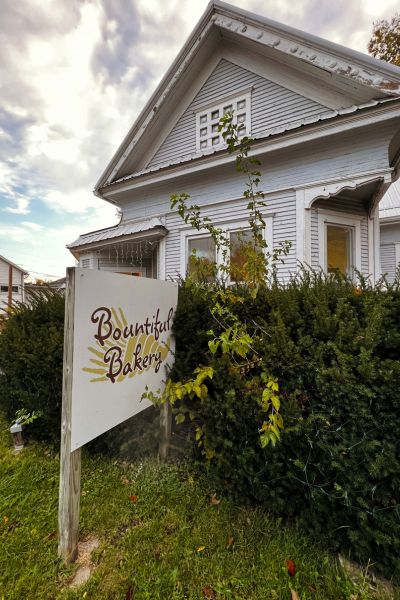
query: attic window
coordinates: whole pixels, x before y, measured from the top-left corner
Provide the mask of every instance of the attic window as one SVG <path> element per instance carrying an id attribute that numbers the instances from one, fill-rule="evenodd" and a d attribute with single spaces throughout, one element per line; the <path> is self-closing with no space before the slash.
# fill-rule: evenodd
<path id="1" fill-rule="evenodd" d="M 216 149 L 224 145 L 222 134 L 218 131 L 219 121 L 223 115 L 229 112 L 233 112 L 234 118 L 234 123 L 238 123 L 240 130 L 240 136 L 250 135 L 250 106 L 251 100 L 250 93 L 246 93 L 234 98 L 230 98 L 218 105 L 210 106 L 204 108 L 196 113 L 196 147 L 199 152 L 204 151 L 211 148 Z"/>
<path id="2" fill-rule="evenodd" d="M 90 268 L 91 266 L 91 262 L 90 258 L 83 258 L 85 259 L 81 259 L 81 268 Z"/>

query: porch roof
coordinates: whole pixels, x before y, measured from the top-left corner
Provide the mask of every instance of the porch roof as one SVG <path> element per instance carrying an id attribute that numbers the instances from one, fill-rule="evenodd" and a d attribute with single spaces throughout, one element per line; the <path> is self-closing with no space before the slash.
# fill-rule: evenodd
<path id="1" fill-rule="evenodd" d="M 117 242 L 133 239 L 137 237 L 142 237 L 145 232 L 159 235 L 159 237 L 164 237 L 167 231 L 161 219 L 157 218 L 150 218 L 152 219 L 143 220 L 139 222 L 123 222 L 111 227 L 80 235 L 75 241 L 66 246 L 74 254 L 76 250 L 80 250 L 84 247 L 94 247 L 98 245 L 106 245 L 108 240 L 114 240 Z"/>

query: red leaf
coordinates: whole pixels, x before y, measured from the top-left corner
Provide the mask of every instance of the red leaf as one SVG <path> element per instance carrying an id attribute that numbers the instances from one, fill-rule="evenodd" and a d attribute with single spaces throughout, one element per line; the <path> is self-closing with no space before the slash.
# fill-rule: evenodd
<path id="1" fill-rule="evenodd" d="M 292 577 L 294 576 L 296 572 L 296 568 L 295 563 L 293 560 L 288 560 L 287 562 L 288 574 Z"/>
<path id="2" fill-rule="evenodd" d="M 129 501 L 130 500 L 132 504 L 136 504 L 138 497 L 136 495 L 132 495 L 129 497 Z"/>
<path id="3" fill-rule="evenodd" d="M 211 600 L 215 600 L 216 598 L 216 594 L 214 590 L 209 586 L 205 586 L 202 590 L 202 593 L 204 597 L 209 599 Z"/>
<path id="4" fill-rule="evenodd" d="M 134 591 L 132 586 L 129 586 L 128 590 L 127 591 L 125 596 L 125 600 L 133 600 L 134 596 Z"/>

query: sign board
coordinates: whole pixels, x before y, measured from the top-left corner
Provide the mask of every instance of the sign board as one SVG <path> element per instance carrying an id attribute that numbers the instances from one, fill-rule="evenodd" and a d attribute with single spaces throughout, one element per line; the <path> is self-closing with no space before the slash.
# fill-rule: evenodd
<path id="1" fill-rule="evenodd" d="M 163 387 L 167 374 L 173 363 L 174 343 L 171 332 L 172 322 L 177 303 L 178 284 L 152 279 L 134 277 L 94 270 L 76 268 L 75 273 L 74 330 L 73 340 L 71 450 L 75 450 L 96 437 L 151 405 L 150 401 L 140 399 L 146 387 L 155 393 Z"/>
<path id="2" fill-rule="evenodd" d="M 59 554 L 67 563 L 76 559 L 79 533 L 81 446 L 149 406 L 151 402 L 141 399 L 146 387 L 153 392 L 161 391 L 168 372 L 173 363 L 174 343 L 171 333 L 172 322 L 177 303 L 178 284 L 87 269 L 67 268 L 64 340 L 63 396 L 61 432 L 59 504 L 58 526 L 59 530 Z"/>

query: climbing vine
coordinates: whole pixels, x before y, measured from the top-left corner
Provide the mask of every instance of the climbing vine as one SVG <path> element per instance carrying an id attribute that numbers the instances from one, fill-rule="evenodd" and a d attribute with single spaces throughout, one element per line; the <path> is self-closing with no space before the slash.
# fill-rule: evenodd
<path id="1" fill-rule="evenodd" d="M 234 121 L 233 113 L 227 113 L 221 118 L 219 126 L 229 154 L 235 155 L 236 170 L 245 176 L 245 187 L 243 196 L 247 203 L 249 239 L 244 239 L 243 232 L 239 234 L 239 249 L 242 259 L 239 265 L 232 266 L 230 259 L 232 246 L 228 233 L 215 225 L 208 216 L 203 216 L 200 207 L 189 202 L 191 195 L 184 193 L 171 195 L 171 209 L 176 209 L 182 220 L 196 230 L 207 231 L 214 241 L 219 261 L 215 266 L 208 265 L 204 269 L 204 262 L 195 254 L 191 258 L 194 269 L 187 277 L 200 286 L 206 282 L 212 295 L 210 306 L 213 326 L 208 332 L 208 354 L 209 364 L 196 366 L 191 378 L 180 381 L 168 380 L 163 394 L 159 396 L 146 392 L 145 396 L 157 404 L 168 402 L 176 409 L 176 423 L 182 423 L 188 418 L 193 421 L 198 420 L 198 413 L 194 400 L 200 403 L 207 398 L 211 381 L 214 376 L 217 363 L 222 359 L 229 369 L 257 382 L 255 394 L 253 385 L 248 385 L 247 393 L 253 395 L 264 417 L 259 429 L 259 442 L 262 447 L 279 442 L 284 423 L 280 411 L 279 384 L 277 378 L 267 371 L 256 348 L 257 340 L 248 329 L 246 322 L 238 317 L 235 306 L 244 302 L 243 296 L 238 293 L 232 281 L 240 282 L 239 286 L 246 286 L 250 291 L 252 298 L 256 297 L 260 286 L 265 286 L 273 266 L 287 254 L 290 246 L 287 242 L 274 249 L 269 249 L 265 237 L 265 220 L 263 214 L 266 204 L 263 193 L 259 188 L 261 180 L 260 161 L 251 155 L 252 138 L 241 135 L 240 128 Z M 196 424 L 196 440 L 208 460 L 215 455 L 211 450 L 201 424 Z"/>

